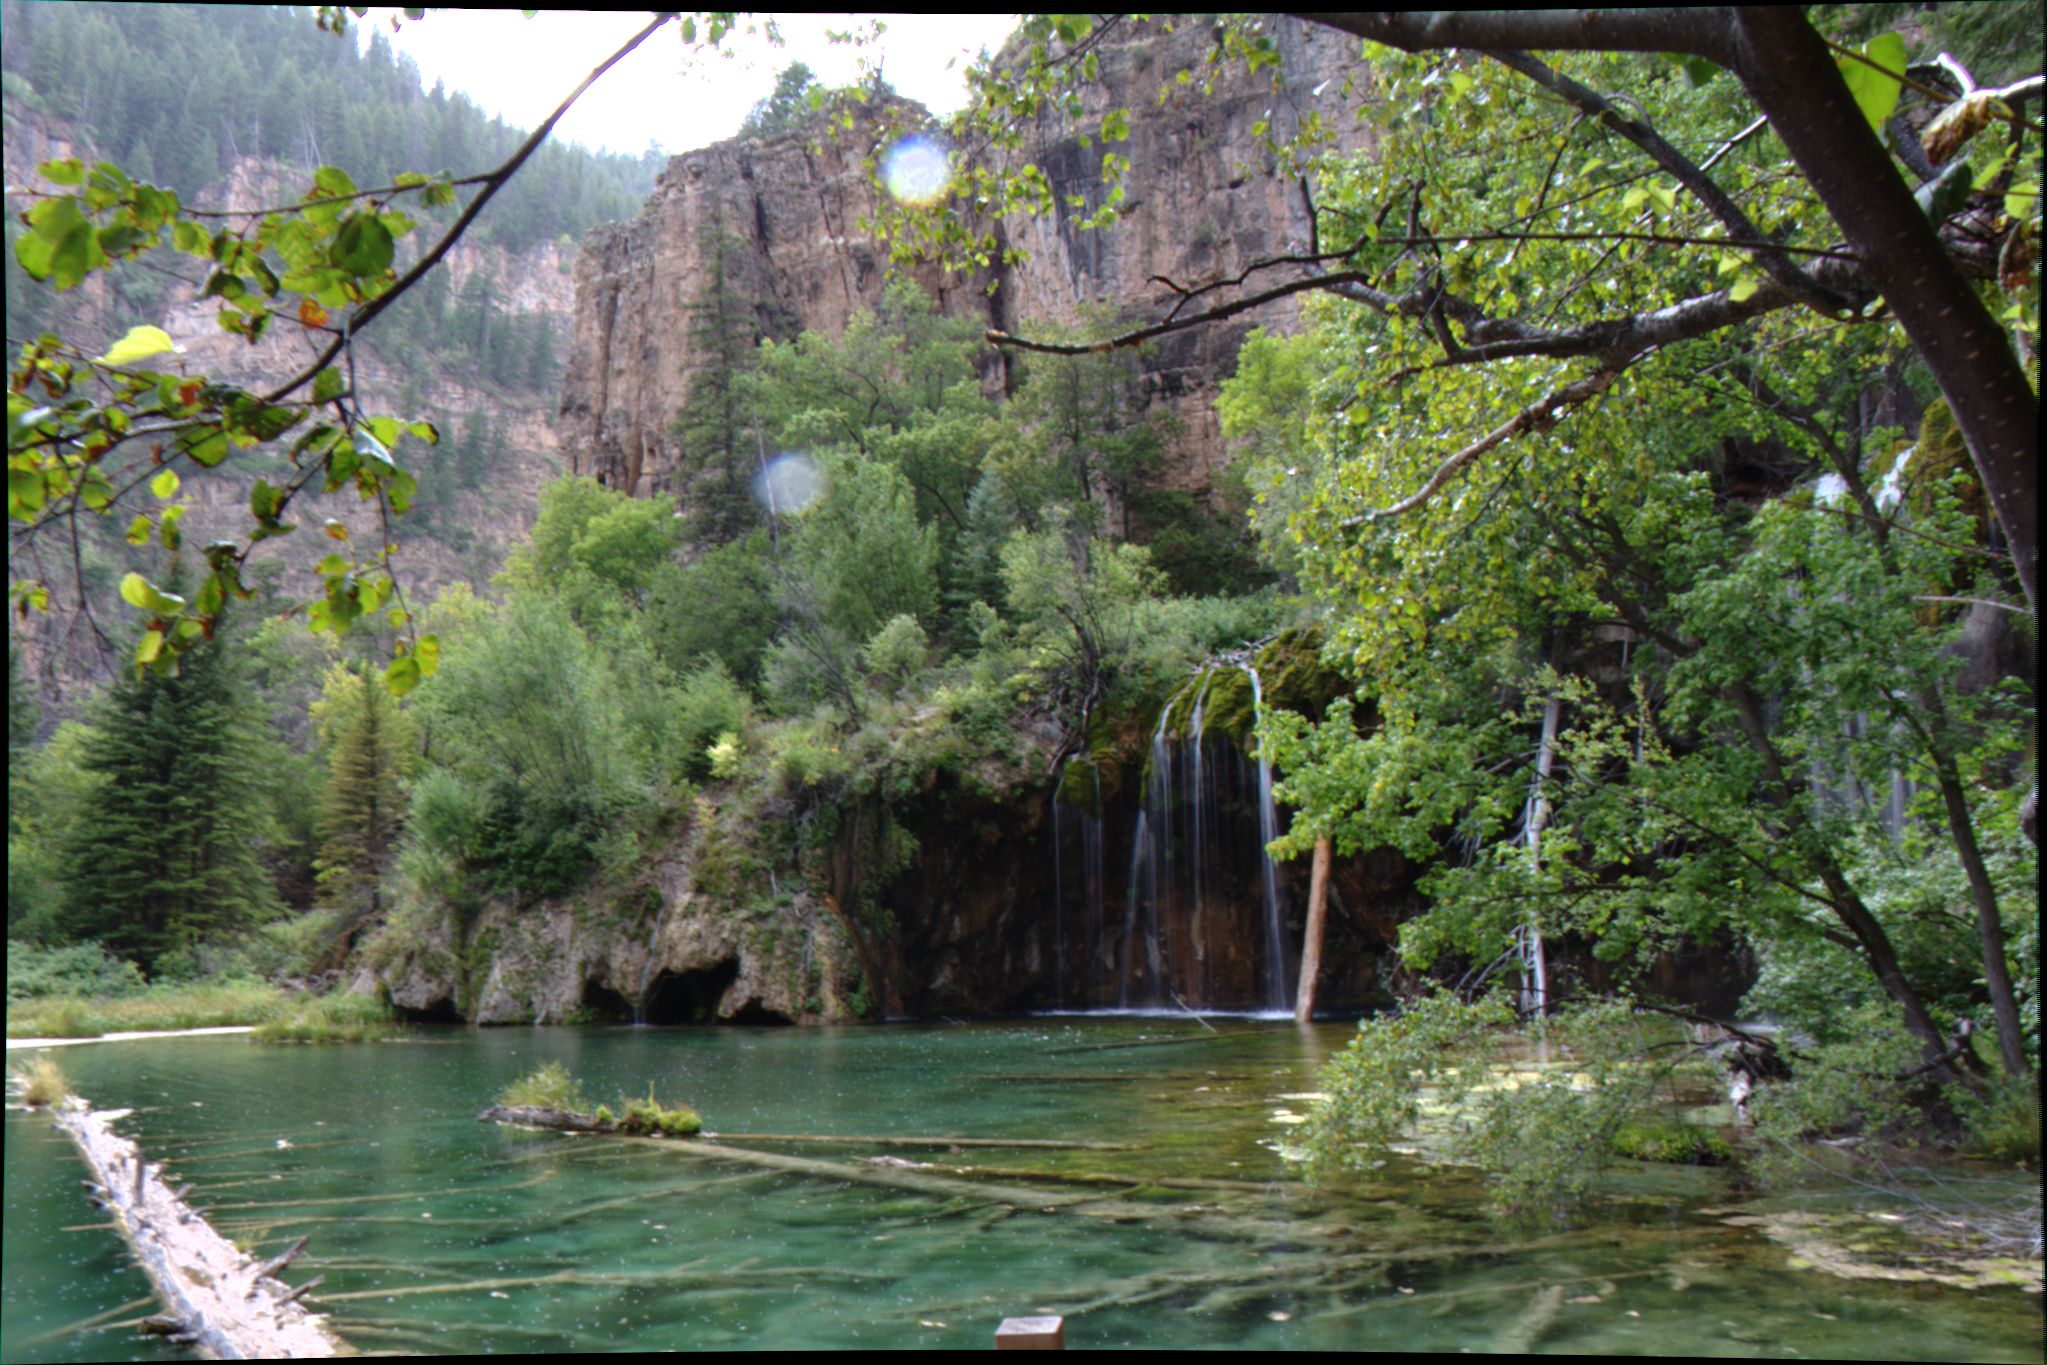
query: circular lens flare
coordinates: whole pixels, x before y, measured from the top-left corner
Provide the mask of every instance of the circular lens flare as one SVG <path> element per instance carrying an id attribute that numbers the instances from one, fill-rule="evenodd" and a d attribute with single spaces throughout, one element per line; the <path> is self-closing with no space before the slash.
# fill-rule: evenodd
<path id="1" fill-rule="evenodd" d="M 902 139 L 886 153 L 882 162 L 882 179 L 889 193 L 897 200 L 916 205 L 926 205 L 934 202 L 944 194 L 950 180 L 947 152 L 943 143 L 920 135 Z"/>
<path id="2" fill-rule="evenodd" d="M 813 461 L 804 453 L 794 452 L 779 456 L 767 464 L 756 477 L 753 491 L 757 502 L 771 515 L 785 515 L 801 513 L 814 501 L 821 489 L 821 478 Z"/>

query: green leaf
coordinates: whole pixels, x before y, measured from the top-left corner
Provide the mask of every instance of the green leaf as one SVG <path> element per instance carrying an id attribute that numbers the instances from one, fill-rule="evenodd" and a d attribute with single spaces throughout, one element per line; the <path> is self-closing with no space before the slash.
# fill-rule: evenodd
<path id="1" fill-rule="evenodd" d="M 2004 203 L 2005 213 L 2015 219 L 2022 219 L 2038 211 L 2041 194 L 2040 181 L 2038 175 L 2023 181 L 2015 182 L 2005 196 Z"/>
<path id="2" fill-rule="evenodd" d="M 125 537 L 129 544 L 139 546 L 146 544 L 150 537 L 151 519 L 148 513 L 139 513 L 132 520 Z"/>
<path id="3" fill-rule="evenodd" d="M 354 195 L 358 190 L 349 174 L 333 166 L 322 166 L 316 170 L 314 177 L 314 197 L 327 198 L 337 198 Z"/>
<path id="4" fill-rule="evenodd" d="M 230 443 L 225 428 L 215 425 L 186 428 L 175 440 L 174 447 L 191 458 L 195 463 L 208 468 L 219 465 L 230 454 Z"/>
<path id="5" fill-rule="evenodd" d="M 413 654 L 423 675 L 431 676 L 437 669 L 440 659 L 440 643 L 436 634 L 430 633 L 420 636 Z"/>
<path id="6" fill-rule="evenodd" d="M 386 670 L 385 674 L 387 685 L 393 695 L 404 696 L 417 686 L 423 674 L 418 661 L 408 656 L 402 656 L 393 660 Z"/>
<path id="7" fill-rule="evenodd" d="M 395 249 L 391 233 L 375 214 L 354 214 L 344 221 L 329 252 L 329 260 L 335 266 L 359 277 L 380 275 L 392 265 Z"/>
<path id="8" fill-rule="evenodd" d="M 284 500 L 284 490 L 262 479 L 258 479 L 251 491 L 250 500 L 251 513 L 259 522 L 273 522 L 281 510 Z"/>
<path id="9" fill-rule="evenodd" d="M 183 610 L 186 604 L 185 599 L 175 594 L 165 593 L 138 573 L 130 571 L 124 578 L 120 587 L 120 594 L 124 601 L 140 609 L 161 615 L 174 614 Z"/>
<path id="10" fill-rule="evenodd" d="M 37 166 L 37 173 L 54 185 L 79 185 L 84 181 L 85 171 L 82 162 L 74 157 L 43 162 Z"/>
<path id="11" fill-rule="evenodd" d="M 1871 40 L 1861 51 L 1867 62 L 1837 55 L 1836 61 L 1844 80 L 1873 131 L 1878 131 L 1895 110 L 1902 90 L 1901 79 L 1906 63 L 1906 51 L 1903 39 L 1895 33 L 1886 33 Z"/>
<path id="12" fill-rule="evenodd" d="M 163 631 L 151 629 L 144 633 L 139 641 L 135 652 L 134 661 L 138 667 L 147 665 L 155 661 L 161 653 L 164 643 Z"/>
<path id="13" fill-rule="evenodd" d="M 313 402 L 320 403 L 331 401 L 342 393 L 344 386 L 344 381 L 340 372 L 331 366 L 321 370 L 315 377 L 313 387 Z"/>
<path id="14" fill-rule="evenodd" d="M 165 468 L 152 478 L 149 485 L 153 494 L 161 500 L 167 500 L 176 495 L 182 482 L 174 469 Z"/>

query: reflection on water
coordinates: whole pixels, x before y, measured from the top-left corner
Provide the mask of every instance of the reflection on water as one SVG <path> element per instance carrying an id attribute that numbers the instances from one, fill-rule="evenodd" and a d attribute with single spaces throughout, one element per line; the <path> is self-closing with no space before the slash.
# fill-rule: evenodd
<path id="1" fill-rule="evenodd" d="M 1492 1222 L 1470 1175 L 1389 1167 L 1376 1183 L 1325 1192 L 1293 1181 L 1271 1148 L 1319 1063 L 1350 1031 L 1185 1016 L 796 1031 L 597 1029 L 423 1031 L 412 1043 L 295 1049 L 200 1038 L 70 1049 L 65 1069 L 96 1104 L 138 1108 L 123 1127 L 186 1182 L 225 1233 L 266 1250 L 311 1233 L 298 1273 L 327 1277 L 316 1298 L 360 1348 L 440 1353 L 695 1348 L 987 1347 L 1002 1316 L 1063 1312 L 1070 1346 L 1421 1350 L 2039 1360 L 2040 1301 L 2013 1291 L 1851 1281 L 1789 1268 L 1785 1248 L 1697 1210 L 1727 1196 L 1715 1172 L 1648 1170 L 1589 1227 L 1528 1229 Z M 82 1319 L 134 1317 L 148 1288 L 112 1237 L 83 1198 L 69 1145 L 39 1116 L 7 1115 L 3 1358 L 16 1361 L 168 1358 L 175 1351 L 127 1332 L 59 1332 Z M 1068 1148 L 760 1144 L 775 1165 L 477 1124 L 473 1117 L 507 1081 L 549 1059 L 566 1064 L 594 1099 L 647 1090 L 696 1105 L 716 1133 L 1060 1139 L 1094 1144 Z"/>

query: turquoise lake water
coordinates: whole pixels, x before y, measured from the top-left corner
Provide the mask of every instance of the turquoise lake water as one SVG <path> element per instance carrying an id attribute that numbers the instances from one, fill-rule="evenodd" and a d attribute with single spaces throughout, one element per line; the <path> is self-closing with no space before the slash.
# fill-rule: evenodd
<path id="1" fill-rule="evenodd" d="M 1276 1153 L 1321 1061 L 1351 1029 L 1244 1021 L 1050 1018 L 1006 1022 L 837 1029 L 422 1029 L 400 1044 L 269 1048 L 235 1037 L 82 1045 L 55 1053 L 75 1088 L 99 1107 L 134 1107 L 120 1127 L 185 1182 L 222 1232 L 265 1252 L 310 1233 L 311 1247 L 286 1277 L 326 1276 L 313 1300 L 361 1350 L 433 1353 L 766 1348 L 988 1348 L 1003 1316 L 1060 1312 L 1070 1347 L 1549 1352 L 1953 1360 L 2041 1360 L 2041 1298 L 2015 1290 L 1853 1280 L 1791 1266 L 1791 1251 L 1719 1218 L 1735 1195 L 1716 1171 L 1642 1168 L 1585 1225 L 1535 1228 L 1493 1219 L 1471 1174 L 1395 1166 L 1376 1181 L 1323 1190 L 1300 1182 Z M 150 1313 L 147 1283 L 84 1197 L 76 1152 L 44 1115 L 7 1112 L 0 1358 L 12 1362 L 181 1358 L 176 1347 L 76 1323 Z M 697 1106 L 712 1132 L 1063 1140 L 1126 1144 L 1117 1150 L 731 1143 L 805 1163 L 777 1169 L 660 1145 L 534 1133 L 474 1121 L 503 1085 L 548 1060 L 564 1062 L 594 1101 L 647 1090 Z"/>

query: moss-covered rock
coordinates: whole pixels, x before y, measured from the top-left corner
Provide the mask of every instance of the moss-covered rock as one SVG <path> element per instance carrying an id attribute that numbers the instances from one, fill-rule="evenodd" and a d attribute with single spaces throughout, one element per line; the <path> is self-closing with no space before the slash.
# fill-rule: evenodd
<path id="1" fill-rule="evenodd" d="M 1322 655 L 1327 636 L 1321 624 L 1312 624 L 1284 631 L 1259 651 L 1255 659 L 1268 706 L 1294 711 L 1312 719 L 1320 719 L 1331 700 L 1352 690 L 1344 675 L 1326 664 Z"/>
<path id="2" fill-rule="evenodd" d="M 1982 526 L 1987 526 L 1987 501 L 1965 440 L 1945 400 L 1936 400 L 1928 409 L 1922 421 L 1918 439 L 1903 475 L 1912 508 L 1923 515 L 1931 510 L 1936 490 L 1947 489 L 1961 475 L 1957 490 L 1963 509 Z"/>

